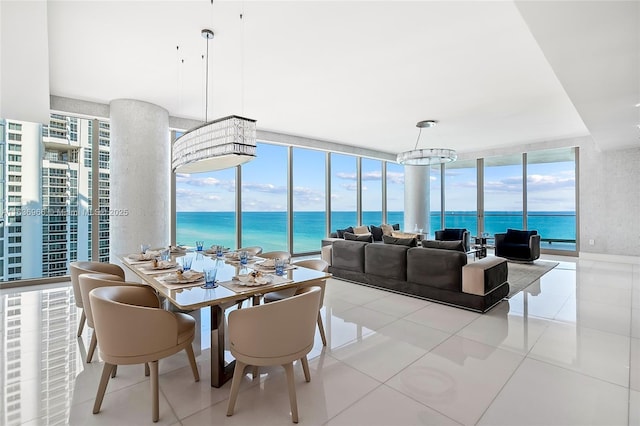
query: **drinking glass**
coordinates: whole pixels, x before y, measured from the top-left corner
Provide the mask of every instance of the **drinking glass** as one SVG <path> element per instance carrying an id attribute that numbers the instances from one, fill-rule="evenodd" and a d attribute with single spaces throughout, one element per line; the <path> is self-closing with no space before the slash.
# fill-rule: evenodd
<path id="1" fill-rule="evenodd" d="M 248 262 L 248 252 L 244 250 L 239 252 L 240 262 L 242 265 L 246 265 Z"/>
<path id="2" fill-rule="evenodd" d="M 218 258 L 222 258 L 223 256 L 223 249 L 224 249 L 222 245 L 217 245 L 215 249 L 216 253 L 216 255 Z"/>
<path id="3" fill-rule="evenodd" d="M 145 254 L 148 249 L 150 249 L 151 245 L 148 243 L 142 243 L 140 246 L 140 250 L 142 254 Z"/>
<path id="4" fill-rule="evenodd" d="M 280 258 L 276 258 L 274 261 L 276 275 L 281 276 L 284 274 L 284 268 L 285 260 Z"/>
<path id="5" fill-rule="evenodd" d="M 217 287 L 217 286 L 215 282 L 217 271 L 218 270 L 214 267 L 207 267 L 203 269 L 203 270 L 205 281 L 205 285 L 202 287 L 207 288 L 213 288 Z"/>
<path id="6" fill-rule="evenodd" d="M 204 241 L 196 241 L 196 248 L 198 252 L 199 250 L 199 252 L 203 250 Z"/>
<path id="7" fill-rule="evenodd" d="M 170 250 L 171 249 L 167 248 L 161 251 L 161 260 L 165 261 L 169 261 L 170 259 Z"/>
<path id="8" fill-rule="evenodd" d="M 183 271 L 187 271 L 191 269 L 192 262 L 194 257 L 186 255 L 181 258 L 182 260 L 182 267 Z"/>

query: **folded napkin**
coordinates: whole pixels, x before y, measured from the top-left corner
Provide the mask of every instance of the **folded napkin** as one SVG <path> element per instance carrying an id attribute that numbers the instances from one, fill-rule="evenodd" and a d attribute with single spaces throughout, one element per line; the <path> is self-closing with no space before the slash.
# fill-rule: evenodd
<path id="1" fill-rule="evenodd" d="M 128 256 L 130 260 L 131 259 L 135 261 L 143 261 L 152 260 L 160 256 L 160 251 L 156 251 L 148 250 L 144 253 L 135 253 Z"/>

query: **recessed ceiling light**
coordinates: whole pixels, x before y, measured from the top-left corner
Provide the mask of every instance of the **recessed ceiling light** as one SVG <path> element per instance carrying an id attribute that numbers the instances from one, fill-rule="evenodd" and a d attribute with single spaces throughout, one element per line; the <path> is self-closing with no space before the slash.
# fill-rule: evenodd
<path id="1" fill-rule="evenodd" d="M 638 104 L 635 104 L 635 107 L 640 107 L 640 103 L 636 103 Z"/>

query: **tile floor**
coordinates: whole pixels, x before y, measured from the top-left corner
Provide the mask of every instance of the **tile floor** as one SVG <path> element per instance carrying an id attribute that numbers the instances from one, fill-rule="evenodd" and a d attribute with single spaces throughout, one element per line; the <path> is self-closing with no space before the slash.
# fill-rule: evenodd
<path id="1" fill-rule="evenodd" d="M 484 315 L 340 281 L 329 280 L 323 310 L 328 346 L 323 349 L 318 334 L 310 358 L 312 381 L 305 384 L 300 367 L 296 366 L 300 425 L 588 425 L 640 425 L 640 265 L 556 257 L 561 264 L 524 291 Z M 98 358 L 88 365 L 82 361 L 91 335 L 86 329 L 80 340 L 75 337 L 78 317 L 69 284 L 29 289 L 9 289 L 0 292 L 1 341 L 0 376 L 0 424 L 152 425 L 149 384 L 141 366 L 120 367 L 116 378 L 110 381 L 100 414 L 91 414 L 102 364 Z M 160 362 L 160 424 L 173 425 L 291 425 L 286 384 L 282 368 L 262 369 L 259 379 L 245 378 L 233 417 L 225 416 L 230 383 L 219 389 L 209 387 L 208 312 L 202 312 L 202 350 L 197 359 L 202 381 L 195 384 L 183 353 Z"/>

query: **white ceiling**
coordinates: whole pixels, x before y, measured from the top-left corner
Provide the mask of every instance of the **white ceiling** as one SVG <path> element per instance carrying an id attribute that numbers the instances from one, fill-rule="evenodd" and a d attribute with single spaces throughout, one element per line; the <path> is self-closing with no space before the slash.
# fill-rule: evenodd
<path id="1" fill-rule="evenodd" d="M 172 116 L 203 120 L 205 112 L 204 40 L 199 30 L 210 27 L 216 34 L 210 45 L 210 74 L 209 119 L 235 113 L 256 119 L 260 129 L 365 147 L 391 153 L 413 149 L 418 133 L 416 121 L 435 118 L 441 125 L 424 131 L 418 147 L 446 147 L 465 152 L 510 145 L 592 135 L 601 150 L 640 146 L 639 74 L 639 4 L 635 1 L 576 2 L 572 1 L 523 2 L 501 1 L 319 2 L 297 1 L 219 2 L 201 1 L 48 1 L 49 83 L 51 95 L 105 103 L 122 97 L 147 101 L 166 108 Z"/>

